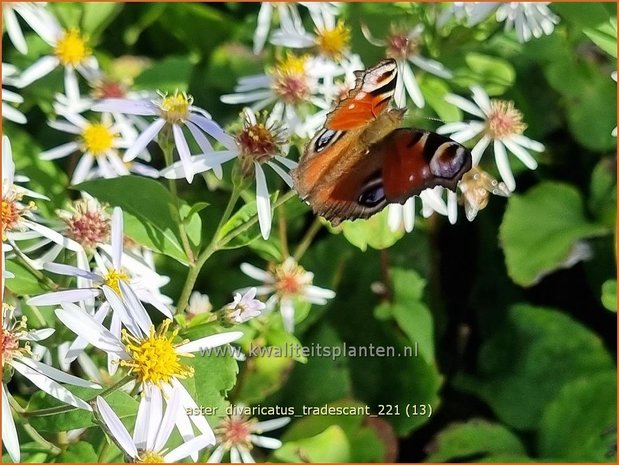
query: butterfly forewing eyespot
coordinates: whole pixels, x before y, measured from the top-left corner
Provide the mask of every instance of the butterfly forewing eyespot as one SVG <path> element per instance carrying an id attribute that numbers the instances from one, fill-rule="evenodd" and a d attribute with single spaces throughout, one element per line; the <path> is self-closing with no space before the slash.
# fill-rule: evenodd
<path id="1" fill-rule="evenodd" d="M 314 151 L 317 153 L 321 152 L 325 149 L 330 145 L 334 144 L 342 135 L 344 131 L 336 131 L 329 129 L 324 129 L 315 139 L 314 147 Z"/>

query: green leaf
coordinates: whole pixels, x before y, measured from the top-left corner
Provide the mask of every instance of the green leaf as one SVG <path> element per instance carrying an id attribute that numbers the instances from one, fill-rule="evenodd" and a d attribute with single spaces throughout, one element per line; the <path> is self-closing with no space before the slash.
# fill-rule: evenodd
<path id="1" fill-rule="evenodd" d="M 577 462 L 616 462 L 617 373 L 613 370 L 608 372 L 581 378 L 566 384 L 544 411 L 539 430 L 539 452 L 542 457 L 549 457 L 554 461 Z"/>
<path id="2" fill-rule="evenodd" d="M 77 409 L 58 415 L 54 415 L 35 417 L 30 417 L 30 423 L 35 427 L 37 431 L 54 432 L 66 431 L 79 428 L 95 426 L 92 412 L 88 412 L 84 410 Z M 138 402 L 128 394 L 122 391 L 115 391 L 105 396 L 105 400 L 120 418 L 133 416 L 137 413 Z M 65 405 L 51 396 L 39 391 L 31 397 L 28 410 L 34 410 Z M 96 397 L 100 391 L 86 388 L 79 388 L 72 386 L 64 386 L 69 390 L 80 398 L 87 401 Z"/>
<path id="3" fill-rule="evenodd" d="M 420 355 L 429 363 L 434 363 L 434 351 L 433 320 L 431 312 L 422 300 L 426 282 L 415 270 L 393 269 L 391 272 L 394 291 L 393 302 L 391 306 L 391 313 L 400 327 L 408 337 L 412 346 L 417 347 Z"/>
<path id="4" fill-rule="evenodd" d="M 563 3 L 557 2 L 552 4 L 552 10 L 558 14 L 562 20 L 570 22 L 579 28 L 590 27 L 595 27 L 609 20 L 609 14 L 605 8 L 600 3 L 592 2 L 591 3 L 577 2 Z"/>
<path id="5" fill-rule="evenodd" d="M 126 230 L 127 235 L 138 242 L 155 250 L 170 256 L 186 264 L 187 260 L 180 243 L 179 226 L 180 218 L 174 199 L 167 189 L 157 181 L 148 178 L 135 176 L 124 176 L 112 179 L 101 179 L 84 182 L 74 187 L 75 190 L 85 191 L 102 201 L 122 208 L 124 212 L 139 220 L 141 227 L 136 227 L 136 223 L 129 220 L 129 224 Z"/>
<path id="6" fill-rule="evenodd" d="M 604 51 L 613 57 L 617 59 L 617 27 L 616 18 L 611 18 L 609 21 L 594 29 L 588 28 L 583 30 L 584 34 L 588 36 L 594 43 Z"/>
<path id="7" fill-rule="evenodd" d="M 611 311 L 617 312 L 617 280 L 608 280 L 603 284 L 602 289 L 602 295 L 601 300 L 604 307 Z"/>
<path id="8" fill-rule="evenodd" d="M 179 211 L 182 219 L 181 220 L 185 225 L 187 235 L 191 243 L 194 247 L 198 247 L 201 243 L 202 239 L 202 221 L 200 217 L 196 212 L 196 211 L 192 212 L 195 206 L 189 207 L 190 205 L 182 204 Z M 197 212 L 198 211 L 207 205 L 201 206 L 198 204 Z"/>
<path id="9" fill-rule="evenodd" d="M 123 4 L 114 2 L 82 2 L 81 27 L 82 31 L 87 34 L 96 41 L 98 37 L 103 31 L 123 9 Z"/>
<path id="10" fill-rule="evenodd" d="M 462 111 L 457 107 L 445 101 L 445 95 L 451 92 L 451 90 L 443 80 L 433 77 L 427 73 L 420 85 L 423 94 L 430 107 L 435 111 L 439 119 L 446 121 L 458 121 L 462 120 Z"/>
<path id="11" fill-rule="evenodd" d="M 328 428 L 323 432 L 312 437 L 284 443 L 284 445 L 274 453 L 274 459 L 283 462 L 348 462 L 350 459 L 350 445 L 343 430 L 339 426 L 335 425 Z"/>
<path id="12" fill-rule="evenodd" d="M 599 161 L 595 167 L 591 176 L 590 191 L 588 206 L 599 222 L 604 224 L 613 229 L 616 223 L 617 195 L 616 160 L 610 157 L 605 157 Z"/>
<path id="13" fill-rule="evenodd" d="M 248 222 L 248 221 L 257 217 L 257 205 L 255 201 L 250 201 L 244 205 L 236 212 L 230 218 L 220 229 L 217 234 L 217 242 L 221 241 L 226 236 Z M 257 239 L 261 236 L 259 223 L 257 222 L 222 247 L 224 249 L 230 249 L 242 247 L 249 244 Z M 271 206 L 277 198 L 278 193 L 271 195 Z"/>
<path id="14" fill-rule="evenodd" d="M 75 443 L 71 443 L 56 459 L 56 463 L 98 463 L 98 457 L 94 449 L 93 445 L 87 442 L 82 441 Z"/>
<path id="15" fill-rule="evenodd" d="M 519 429 L 535 429 L 538 425 L 543 411 L 565 384 L 583 377 L 588 377 L 613 369 L 615 363 L 605 349 L 600 338 L 589 330 L 562 313 L 555 310 L 521 304 L 511 307 L 504 323 L 482 347 L 479 355 L 477 375 L 473 376 L 463 376 L 455 382 L 459 387 L 480 397 L 488 403 L 498 417 L 505 423 Z"/>
<path id="16" fill-rule="evenodd" d="M 158 61 L 135 78 L 135 88 L 138 89 L 158 90 L 172 94 L 176 91 L 186 91 L 193 65 L 186 57 L 168 57 Z"/>
<path id="17" fill-rule="evenodd" d="M 506 263 L 510 277 L 519 285 L 528 286 L 535 284 L 545 275 L 563 266 L 575 263 L 578 259 L 575 255 L 579 250 L 575 246 L 578 241 L 588 237 L 604 234 L 608 231 L 604 226 L 589 223 L 584 215 L 582 198 L 579 192 L 571 185 L 552 182 L 545 182 L 536 186 L 523 195 L 513 195 L 509 200 L 500 230 L 499 237 L 505 252 Z"/>
<path id="18" fill-rule="evenodd" d="M 379 213 L 366 220 L 346 221 L 342 223 L 342 230 L 344 235 L 349 242 L 363 251 L 367 250 L 368 246 L 375 249 L 384 249 L 389 247 L 399 240 L 404 234 L 404 230 L 392 231 L 389 227 L 387 219 L 388 213 L 386 208 Z"/>
<path id="19" fill-rule="evenodd" d="M 511 87 L 514 82 L 516 74 L 514 68 L 507 60 L 497 57 L 482 54 L 475 52 L 469 52 L 464 57 L 469 69 L 460 69 L 455 72 L 454 82 L 463 87 L 468 87 L 474 84 L 483 86 L 489 95 L 500 95 L 504 93 L 507 88 Z"/>
<path id="20" fill-rule="evenodd" d="M 12 292 L 18 295 L 29 295 L 40 294 L 48 291 L 47 287 L 41 284 L 36 276 L 27 268 L 20 263 L 18 263 L 12 260 L 8 261 L 5 261 L 6 270 L 14 274 L 15 278 L 6 278 L 4 282 L 6 287 Z"/>
<path id="21" fill-rule="evenodd" d="M 483 461 L 497 454 L 507 454 L 526 457 L 526 450 L 516 435 L 502 425 L 496 424 L 480 419 L 473 419 L 465 423 L 452 424 L 438 434 L 436 438 L 432 441 L 429 455 L 425 458 L 425 462 L 476 462 Z"/>

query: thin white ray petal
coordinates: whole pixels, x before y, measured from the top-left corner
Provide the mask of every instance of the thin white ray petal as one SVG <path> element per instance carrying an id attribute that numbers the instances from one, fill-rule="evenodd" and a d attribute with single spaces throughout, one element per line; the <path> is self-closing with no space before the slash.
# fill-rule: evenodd
<path id="1" fill-rule="evenodd" d="M 51 379 L 64 383 L 87 388 L 100 389 L 100 385 L 91 382 L 66 373 L 62 371 L 35 360 L 24 357 L 20 357 L 18 362 L 22 363 L 32 369 L 37 371 Z"/>
<path id="2" fill-rule="evenodd" d="M 137 157 L 158 134 L 165 124 L 165 120 L 161 118 L 157 119 L 148 126 L 133 143 L 131 147 L 125 152 L 123 159 L 126 162 L 131 161 Z"/>
<path id="3" fill-rule="evenodd" d="M 214 443 L 213 439 L 208 435 L 200 435 L 182 444 L 164 456 L 164 461 L 167 463 L 173 463 L 183 459 Z"/>
<path id="4" fill-rule="evenodd" d="M 281 428 L 291 422 L 291 417 L 283 417 L 279 418 L 257 422 L 251 426 L 251 431 L 259 434 L 263 432 L 267 432 L 275 430 Z"/>
<path id="5" fill-rule="evenodd" d="M 452 94 L 447 94 L 445 97 L 445 101 L 454 105 L 464 111 L 475 116 L 485 119 L 486 117 L 482 110 L 473 103 L 466 99 L 458 95 Z"/>
<path id="6" fill-rule="evenodd" d="M 5 384 L 3 382 L 2 385 L 2 444 L 6 449 L 14 463 L 20 463 L 20 450 L 19 441 L 8 398 L 9 394 Z"/>
<path id="7" fill-rule="evenodd" d="M 73 290 L 58 291 L 37 296 L 31 298 L 27 300 L 28 305 L 37 306 L 58 305 L 56 304 L 76 302 L 93 298 L 99 295 L 100 291 L 97 289 L 71 289 Z"/>
<path id="8" fill-rule="evenodd" d="M 70 142 L 45 151 L 41 152 L 40 157 L 44 160 L 52 160 L 64 157 L 69 155 L 79 149 L 79 144 L 76 142 Z"/>
<path id="9" fill-rule="evenodd" d="M 272 220 L 271 211 L 270 199 L 266 182 L 266 178 L 262 168 L 258 162 L 254 162 L 256 181 L 256 198 L 258 217 L 261 232 L 263 239 L 267 240 L 270 234 Z"/>
<path id="10" fill-rule="evenodd" d="M 511 168 L 509 164 L 508 157 L 505 147 L 499 140 L 495 140 L 493 145 L 495 157 L 495 161 L 499 172 L 503 181 L 507 187 L 510 191 L 514 191 L 516 185 L 514 177 Z"/>
<path id="11" fill-rule="evenodd" d="M 138 451 L 129 433 L 118 417 L 103 398 L 99 396 L 96 400 L 97 408 L 103 420 L 109 429 L 114 438 L 118 441 L 119 444 L 128 455 L 133 458 L 138 458 Z"/>
<path id="12" fill-rule="evenodd" d="M 234 331 L 207 336 L 182 345 L 176 348 L 177 352 L 182 353 L 191 353 L 227 344 L 236 340 L 243 336 L 243 333 L 239 331 Z"/>
<path id="13" fill-rule="evenodd" d="M 502 141 L 506 148 L 510 151 L 524 163 L 526 167 L 532 170 L 536 169 L 538 165 L 536 160 L 532 157 L 530 153 L 516 143 L 507 138 L 502 140 Z"/>
<path id="14" fill-rule="evenodd" d="M 282 443 L 280 440 L 272 438 L 254 435 L 252 433 L 251 438 L 251 442 L 257 446 L 269 449 L 277 449 L 281 447 Z"/>

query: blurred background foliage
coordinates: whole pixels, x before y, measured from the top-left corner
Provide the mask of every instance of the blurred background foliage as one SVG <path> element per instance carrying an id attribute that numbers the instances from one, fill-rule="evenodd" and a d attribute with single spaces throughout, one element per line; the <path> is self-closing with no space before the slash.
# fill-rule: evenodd
<path id="1" fill-rule="evenodd" d="M 438 4 L 355 3 L 344 5 L 344 17 L 352 29 L 352 48 L 369 67 L 382 58 L 382 50 L 367 43 L 359 28 L 366 22 L 376 37 L 383 37 L 392 23 L 426 24 L 425 37 L 429 54 L 454 71 L 453 80 L 441 80 L 425 74 L 419 77 L 427 108 L 408 108 L 408 125 L 433 129 L 439 124 L 425 116 L 449 121 L 461 118 L 460 111 L 442 101 L 447 91 L 467 96 L 469 84 L 481 84 L 490 95 L 512 100 L 524 115 L 528 135 L 547 146 L 534 172 L 514 164 L 519 186 L 510 199 L 494 197 L 472 224 L 462 218 L 452 227 L 444 217 L 419 218 L 412 234 L 389 233 L 383 217 L 347 225 L 343 234 L 323 228 L 303 258 L 302 265 L 315 273 L 315 284 L 336 290 L 338 296 L 325 306 L 296 310 L 301 319 L 296 335 L 302 344 L 420 346 L 417 358 L 311 358 L 300 364 L 291 359 L 249 360 L 231 397 L 249 404 L 293 406 L 333 404 L 400 406 L 400 414 L 376 419 L 326 416 L 296 419 L 283 435 L 284 447 L 267 457 L 271 461 L 564 461 L 616 461 L 616 138 L 610 135 L 616 124 L 616 85 L 609 76 L 616 67 L 616 5 L 612 3 L 554 3 L 550 7 L 562 19 L 553 34 L 521 45 L 492 18 L 475 28 L 449 24 L 438 33 L 433 26 Z M 219 96 L 232 92 L 237 77 L 262 72 L 273 60 L 272 47 L 256 57 L 250 49 L 259 5 L 252 3 L 66 3 L 49 5 L 65 25 L 79 25 L 89 34 L 96 56 L 108 72 L 133 73 L 135 89 L 186 90 L 223 125 L 236 123 L 241 108 L 220 103 Z M 23 90 L 29 123 L 25 128 L 8 124 L 19 170 L 31 178 L 32 188 L 50 195 L 49 213 L 63 204 L 69 166 L 39 160 L 38 152 L 64 142 L 63 136 L 46 126 L 55 90 L 62 88 L 62 74 L 59 70 Z M 249 247 L 231 249 L 211 257 L 196 286 L 216 303 L 228 302 L 231 290 L 251 284 L 238 268 L 244 260 L 259 266 L 283 258 L 281 238 L 274 233 L 268 241 L 248 239 Z M 208 201 L 195 234 L 209 237 L 226 203 L 225 192 L 210 189 L 215 181 L 209 177 L 208 183 L 180 184 L 181 195 L 189 205 Z M 284 216 L 291 245 L 298 242 L 314 219 L 306 206 L 296 198 L 276 211 L 274 225 Z M 23 57 L 5 46 L 3 59 L 23 69 L 47 48 L 37 37 L 28 35 L 29 54 Z M 186 273 L 182 262 L 162 256 L 157 269 L 170 277 Z M 566 266 L 572 250 L 585 242 L 593 250 L 589 260 Z M 99 198 L 116 205 L 128 186 L 120 179 Z M 35 284 L 22 273 L 10 285 L 14 292 L 33 293 Z M 410 404 L 431 404 L 433 415 L 404 416 L 403 407 Z M 88 449 L 76 445 L 65 459 L 78 462 L 90 458 Z M 287 337 L 275 327 L 264 336 L 276 345 Z M 164 293 L 177 298 L 181 281 L 173 279 Z M 232 380 L 221 380 L 221 390 L 229 388 Z M 163 167 L 162 157 L 153 162 Z"/>

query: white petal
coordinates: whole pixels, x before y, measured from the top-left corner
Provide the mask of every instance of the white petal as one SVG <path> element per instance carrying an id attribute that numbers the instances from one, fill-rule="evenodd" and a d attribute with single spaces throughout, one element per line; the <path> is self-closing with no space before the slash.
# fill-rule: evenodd
<path id="1" fill-rule="evenodd" d="M 478 165 L 483 154 L 489 145 L 491 141 L 490 137 L 484 135 L 478 142 L 474 147 L 471 152 L 473 160 L 473 166 Z"/>
<path id="2" fill-rule="evenodd" d="M 78 336 L 73 342 L 68 349 L 65 355 L 64 362 L 68 364 L 72 362 L 81 354 L 88 344 L 87 340 L 81 336 Z M 109 304 L 105 303 L 104 302 L 94 314 L 93 318 L 96 322 L 101 324 L 107 315 L 110 308 Z M 110 374 L 114 374 L 110 372 Z M 120 331 L 119 334 L 120 337 Z"/>
<path id="3" fill-rule="evenodd" d="M 93 105 L 92 110 L 102 112 L 119 113 L 144 116 L 154 116 L 158 114 L 157 108 L 155 106 L 152 102 L 145 100 L 113 99 L 107 99 Z"/>
<path id="4" fill-rule="evenodd" d="M 406 232 L 410 232 L 414 229 L 415 217 L 415 196 L 409 198 L 403 206 L 403 220 L 404 228 Z"/>
<path id="5" fill-rule="evenodd" d="M 527 167 L 532 170 L 536 169 L 538 165 L 536 160 L 524 149 L 521 146 L 509 139 L 503 139 L 502 141 L 506 148 L 519 158 Z"/>
<path id="6" fill-rule="evenodd" d="M 257 54 L 261 52 L 263 48 L 270 29 L 273 10 L 272 4 L 264 1 L 261 5 L 257 18 L 257 25 L 254 33 L 253 42 L 254 42 L 253 49 L 254 54 Z"/>
<path id="7" fill-rule="evenodd" d="M 447 134 L 454 133 L 460 131 L 469 127 L 469 124 L 464 122 L 451 122 L 443 125 L 436 129 L 436 133 L 441 134 Z"/>
<path id="8" fill-rule="evenodd" d="M 483 131 L 485 127 L 483 123 L 475 121 L 471 121 L 468 125 L 468 128 L 457 132 L 450 135 L 450 138 L 459 143 L 463 143 L 477 136 L 481 132 Z"/>
<path id="9" fill-rule="evenodd" d="M 200 435 L 181 445 L 174 449 L 164 456 L 164 461 L 167 463 L 173 463 L 183 459 L 192 454 L 214 443 L 210 435 Z"/>
<path id="10" fill-rule="evenodd" d="M 221 463 L 224 454 L 226 449 L 223 445 L 219 445 L 212 453 L 209 458 L 208 457 L 207 463 Z"/>
<path id="11" fill-rule="evenodd" d="M 145 384 L 141 399 L 138 408 L 134 429 L 133 442 L 138 449 L 145 450 L 147 449 L 147 440 L 151 423 L 155 423 L 150 421 L 151 408 L 151 404 L 153 400 L 152 395 L 152 391 L 158 389 L 150 384 Z M 156 429 L 157 425 L 153 425 L 153 429 Z M 161 401 L 161 397 L 159 397 L 159 401 Z"/>
<path id="12" fill-rule="evenodd" d="M 61 308 L 55 311 L 56 316 L 72 331 L 85 339 L 91 344 L 107 352 L 112 352 L 126 359 L 126 352 L 120 340 L 98 322 L 91 316 L 75 305 L 64 303 Z"/>
<path id="13" fill-rule="evenodd" d="M 69 276 L 78 276 L 83 277 L 89 280 L 97 282 L 104 282 L 103 278 L 97 274 L 71 265 L 67 265 L 58 263 L 47 263 L 43 265 L 44 269 L 53 273 Z"/>
<path id="14" fill-rule="evenodd" d="M 136 337 L 140 337 L 145 333 L 138 324 L 133 316 L 133 313 L 126 307 L 124 303 L 114 290 L 108 286 L 103 286 L 102 290 L 108 303 L 111 305 L 112 309 L 120 315 L 121 320 L 126 328 Z"/>
<path id="15" fill-rule="evenodd" d="M 503 181 L 507 187 L 510 191 L 514 191 L 516 185 L 514 177 L 511 168 L 509 164 L 507 153 L 503 144 L 499 141 L 495 139 L 493 148 L 494 146 L 495 161 L 499 172 Z"/>
<path id="16" fill-rule="evenodd" d="M 235 446 L 231 446 L 233 447 L 230 450 L 230 462 L 233 463 L 241 463 L 241 458 L 239 453 L 236 447 Z"/>
<path id="17" fill-rule="evenodd" d="M 28 48 L 19 23 L 14 12 L 13 8 L 9 6 L 8 8 L 3 8 L 2 10 L 6 31 L 11 42 L 21 54 L 27 54 Z"/>
<path id="18" fill-rule="evenodd" d="M 126 309 L 130 318 L 137 323 L 144 334 L 148 334 L 153 324 L 146 310 L 140 301 L 132 287 L 125 282 L 121 281 L 119 284 L 122 295 L 127 304 Z"/>
<path id="19" fill-rule="evenodd" d="M 75 72 L 73 68 L 69 67 L 65 67 L 64 79 L 65 93 L 67 97 L 69 105 L 75 105 L 76 102 L 79 102 L 80 98 L 79 86 Z"/>
<path id="20" fill-rule="evenodd" d="M 243 446 L 239 445 L 237 448 L 240 455 L 243 463 L 255 463 L 255 461 L 252 456 L 249 450 Z"/>
<path id="21" fill-rule="evenodd" d="M 445 67 L 444 65 L 437 61 L 417 55 L 409 56 L 409 60 L 420 68 L 430 73 L 445 79 L 451 79 L 453 76 L 452 72 Z"/>
<path id="22" fill-rule="evenodd" d="M 457 220 L 457 194 L 449 189 L 448 192 L 447 202 L 448 212 L 448 219 L 451 224 L 455 224 Z"/>
<path id="23" fill-rule="evenodd" d="M 406 63 L 402 63 L 400 68 L 402 75 L 402 80 L 407 91 L 413 101 L 419 108 L 423 108 L 425 105 L 425 101 L 411 68 Z"/>
<path id="24" fill-rule="evenodd" d="M 227 344 L 236 340 L 243 336 L 243 333 L 239 331 L 233 331 L 231 332 L 227 332 L 204 337 L 190 342 L 177 347 L 177 352 L 182 353 L 191 353 Z"/>
<path id="25" fill-rule="evenodd" d="M 473 99 L 480 109 L 487 115 L 491 112 L 491 105 L 489 97 L 485 90 L 479 86 L 472 86 L 471 89 L 473 95 Z"/>
<path id="26" fill-rule="evenodd" d="M 293 188 L 293 182 L 292 177 L 279 166 L 275 163 L 271 161 L 266 162 L 284 181 L 290 188 Z"/>
<path id="27" fill-rule="evenodd" d="M 280 304 L 280 310 L 282 318 L 284 329 L 290 333 L 294 332 L 294 305 L 291 299 L 287 298 L 282 298 Z"/>
<path id="28" fill-rule="evenodd" d="M 131 147 L 125 152 L 123 159 L 126 162 L 131 161 L 141 153 L 147 146 L 154 139 L 165 124 L 165 120 L 161 118 L 157 119 L 147 127 L 133 143 Z"/>
<path id="29" fill-rule="evenodd" d="M 543 152 L 545 149 L 544 145 L 525 136 L 521 135 L 513 135 L 509 138 L 516 143 L 524 147 L 537 152 Z"/>
<path id="30" fill-rule="evenodd" d="M 95 159 L 93 155 L 89 153 L 85 153 L 80 159 L 73 173 L 71 181 L 72 185 L 76 185 L 86 180 L 91 176 L 91 172 Z"/>
<path id="31" fill-rule="evenodd" d="M 442 215 L 446 216 L 448 213 L 446 204 L 439 193 L 434 189 L 427 189 L 421 192 L 420 197 L 424 203 L 425 203 L 436 212 Z"/>
<path id="32" fill-rule="evenodd" d="M 44 160 L 52 160 L 64 157 L 69 155 L 79 149 L 79 144 L 76 142 L 70 142 L 45 151 L 41 152 L 40 157 Z"/>
<path id="33" fill-rule="evenodd" d="M 462 110 L 468 113 L 481 118 L 485 118 L 485 114 L 474 104 L 468 100 L 460 96 L 453 94 L 447 94 L 444 100 L 451 104 L 456 106 Z"/>
<path id="34" fill-rule="evenodd" d="M 174 123 L 173 127 L 173 131 L 175 143 L 179 154 L 181 163 L 184 169 L 186 178 L 188 183 L 192 183 L 194 176 L 194 172 L 191 154 L 187 142 L 180 126 Z"/>
<path id="35" fill-rule="evenodd" d="M 258 433 L 267 432 L 275 430 L 280 428 L 290 423 L 291 419 L 290 417 L 283 417 L 274 419 L 263 421 L 256 423 L 252 426 L 251 431 Z"/>
<path id="36" fill-rule="evenodd" d="M 254 162 L 256 181 L 256 198 L 258 217 L 261 232 L 263 239 L 267 240 L 270 234 L 272 220 L 271 211 L 270 199 L 266 182 L 266 178 L 262 169 L 262 168 L 258 162 Z"/>
<path id="37" fill-rule="evenodd" d="M 3 103 L 2 104 L 2 115 L 7 119 L 16 123 L 21 124 L 26 124 L 27 120 L 24 114 L 12 107 Z"/>
<path id="38" fill-rule="evenodd" d="M 172 381 L 172 388 L 176 390 L 180 393 L 181 397 L 182 410 L 199 408 L 196 403 L 178 379 L 174 378 Z M 205 417 L 201 415 L 190 415 L 190 419 L 202 434 L 206 435 L 213 444 L 215 443 L 215 436 Z"/>
<path id="39" fill-rule="evenodd" d="M 242 272 L 248 276 L 254 279 L 268 283 L 273 283 L 274 280 L 271 274 L 255 266 L 245 262 L 240 266 Z"/>
<path id="40" fill-rule="evenodd" d="M 23 71 L 17 82 L 19 87 L 24 87 L 48 74 L 59 65 L 59 61 L 57 57 L 53 56 L 44 56 Z"/>
<path id="41" fill-rule="evenodd" d="M 28 305 L 37 306 L 58 305 L 56 304 L 76 302 L 96 297 L 101 293 L 98 289 L 73 289 L 72 290 L 58 291 L 33 297 L 27 300 Z"/>
<path id="42" fill-rule="evenodd" d="M 35 370 L 21 363 L 17 360 L 13 360 L 12 365 L 15 369 L 17 371 L 27 378 L 39 388 L 53 397 L 65 403 L 87 411 L 92 411 L 90 405 L 81 399 L 78 398 L 61 385 Z"/>
<path id="43" fill-rule="evenodd" d="M 14 463 L 20 463 L 20 450 L 19 441 L 8 398 L 9 394 L 5 384 L 3 382 L 2 387 L 2 444 L 6 449 Z"/>
<path id="44" fill-rule="evenodd" d="M 44 375 L 51 379 L 67 384 L 96 389 L 101 389 L 100 385 L 88 381 L 69 374 L 33 359 L 29 359 L 25 357 L 20 357 L 19 362 Z"/>
<path id="45" fill-rule="evenodd" d="M 277 449 L 281 447 L 282 443 L 280 440 L 272 438 L 259 436 L 251 434 L 251 442 L 257 446 L 269 449 Z"/>
<path id="46" fill-rule="evenodd" d="M 180 397 L 178 391 L 173 391 L 171 399 L 168 399 L 166 411 L 163 419 L 156 423 L 158 431 L 152 447 L 154 451 L 163 449 L 169 438 L 176 421 L 176 417 L 180 406 Z"/>
<path id="47" fill-rule="evenodd" d="M 98 396 L 96 400 L 97 404 L 97 408 L 103 420 L 116 440 L 117 440 L 119 444 L 128 455 L 133 458 L 137 458 L 138 454 L 138 451 L 129 433 L 122 423 L 118 416 L 113 411 L 102 397 Z"/>
<path id="48" fill-rule="evenodd" d="M 192 114 L 190 117 L 191 122 L 195 123 L 198 127 L 225 146 L 228 150 L 233 151 L 237 150 L 236 140 L 228 134 L 214 121 L 201 115 Z"/>
<path id="49" fill-rule="evenodd" d="M 50 337 L 56 330 L 52 328 L 45 328 L 47 329 L 34 330 L 29 332 L 21 338 L 22 340 L 38 342 L 46 339 Z"/>
<path id="50" fill-rule="evenodd" d="M 264 99 L 275 99 L 271 90 L 262 90 L 264 91 L 259 91 L 243 93 L 239 93 L 223 95 L 220 98 L 221 102 L 228 104 L 233 104 L 248 103 L 253 102 L 260 101 Z"/>

